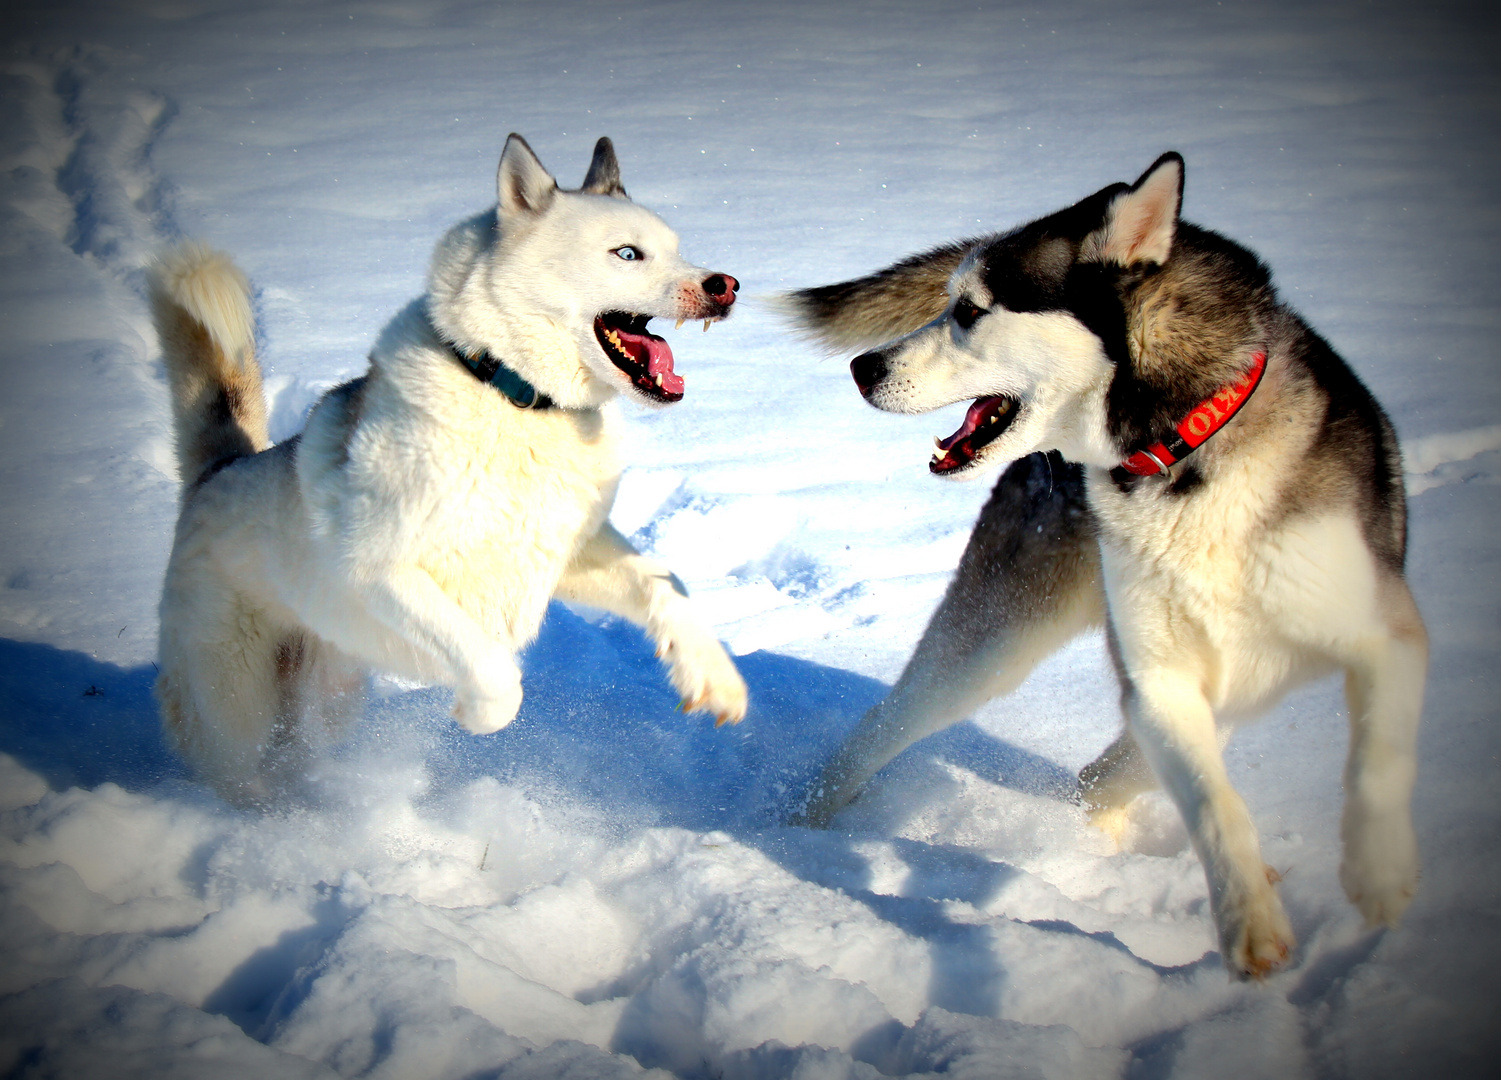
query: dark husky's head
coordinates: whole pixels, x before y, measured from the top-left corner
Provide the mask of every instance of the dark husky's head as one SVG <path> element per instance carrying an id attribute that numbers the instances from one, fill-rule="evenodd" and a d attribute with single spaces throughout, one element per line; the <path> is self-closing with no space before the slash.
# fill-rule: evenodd
<path id="1" fill-rule="evenodd" d="M 1038 450 L 1057 450 L 1074 461 L 1109 466 L 1118 463 L 1136 428 L 1151 428 L 1153 415 L 1134 418 L 1133 396 L 1152 399 L 1148 412 L 1176 407 L 1154 389 L 1135 390 L 1141 379 L 1168 383 L 1173 400 L 1210 384 L 1218 372 L 1153 380 L 1140 358 L 1150 352 L 1149 339 L 1164 332 L 1149 311 L 1176 315 L 1174 299 L 1157 307 L 1142 302 L 1188 230 L 1197 238 L 1211 235 L 1179 222 L 1184 172 L 1181 156 L 1168 152 L 1131 185 L 1112 184 L 1071 207 L 1005 234 L 944 246 L 862 279 L 790 294 L 783 306 L 804 330 L 834 349 L 870 347 L 851 363 L 852 374 L 865 400 L 886 411 L 919 413 L 965 400 L 972 402 L 959 429 L 939 441 L 929 469 L 944 476 L 972 475 L 981 464 L 1001 464 Z"/>

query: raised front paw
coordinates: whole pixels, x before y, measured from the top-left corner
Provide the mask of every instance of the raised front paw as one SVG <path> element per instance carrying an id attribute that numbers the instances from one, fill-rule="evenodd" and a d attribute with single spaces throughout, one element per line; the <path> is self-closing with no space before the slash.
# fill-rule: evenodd
<path id="1" fill-rule="evenodd" d="M 669 634 L 658 642 L 658 654 L 668 666 L 670 680 L 682 697 L 681 709 L 685 712 L 708 712 L 716 717 L 716 726 L 739 723 L 745 716 L 748 704 L 748 692 L 742 677 L 721 644 L 704 631 Z"/>
<path id="2" fill-rule="evenodd" d="M 1344 853 L 1340 869 L 1340 880 L 1348 898 L 1362 912 L 1368 926 L 1395 927 L 1414 897 L 1419 882 L 1419 865 L 1416 837 L 1409 817 L 1405 814 L 1393 814 L 1356 821 L 1348 812 L 1342 830 L 1344 837 Z"/>
<path id="3" fill-rule="evenodd" d="M 1227 902 L 1218 919 L 1223 959 L 1233 978 L 1260 980 L 1287 964 L 1296 945 L 1295 936 L 1273 885 L 1281 876 L 1267 867 L 1265 885 L 1256 884 L 1237 902 Z"/>
<path id="4" fill-rule="evenodd" d="M 459 688 L 456 693 L 452 714 L 455 720 L 470 733 L 478 735 L 492 733 L 505 727 L 516 717 L 522 698 L 522 691 L 519 671 L 511 661 L 491 665 L 490 678 L 485 679 L 483 684 Z"/>

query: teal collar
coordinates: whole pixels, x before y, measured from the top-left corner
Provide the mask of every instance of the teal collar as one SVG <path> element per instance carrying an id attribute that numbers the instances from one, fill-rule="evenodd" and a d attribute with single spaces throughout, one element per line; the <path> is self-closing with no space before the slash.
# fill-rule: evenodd
<path id="1" fill-rule="evenodd" d="M 555 407 L 553 400 L 537 390 L 535 386 L 486 350 L 475 356 L 462 350 L 452 343 L 445 342 L 451 354 L 472 374 L 480 381 L 496 389 L 519 409 L 549 409 Z"/>

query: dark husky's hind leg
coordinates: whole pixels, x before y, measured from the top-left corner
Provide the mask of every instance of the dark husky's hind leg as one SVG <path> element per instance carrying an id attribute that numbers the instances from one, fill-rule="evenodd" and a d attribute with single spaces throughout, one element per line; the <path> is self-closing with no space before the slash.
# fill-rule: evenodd
<path id="1" fill-rule="evenodd" d="M 1085 502 L 1082 470 L 1054 455 L 1035 454 L 1012 465 L 1001 478 L 980 516 L 952 583 L 891 694 L 867 713 L 810 788 L 799 821 L 820 828 L 858 794 L 869 778 L 910 745 L 961 720 L 983 702 L 1019 687 L 1038 662 L 1082 631 L 1104 621 L 1104 602 L 1094 521 Z"/>

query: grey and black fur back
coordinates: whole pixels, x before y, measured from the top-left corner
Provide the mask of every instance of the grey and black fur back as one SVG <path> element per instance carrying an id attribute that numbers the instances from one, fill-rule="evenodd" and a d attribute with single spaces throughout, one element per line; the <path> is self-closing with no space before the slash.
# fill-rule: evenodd
<path id="1" fill-rule="evenodd" d="M 1280 306 L 1289 355 L 1295 358 L 1324 407 L 1323 415 L 1307 458 L 1316 463 L 1288 493 L 1289 513 L 1313 510 L 1321 506 L 1350 502 L 1356 506 L 1365 538 L 1372 551 L 1390 569 L 1400 574 L 1406 561 L 1407 515 L 1400 446 L 1393 425 L 1382 407 L 1345 361 L 1293 311 Z"/>

